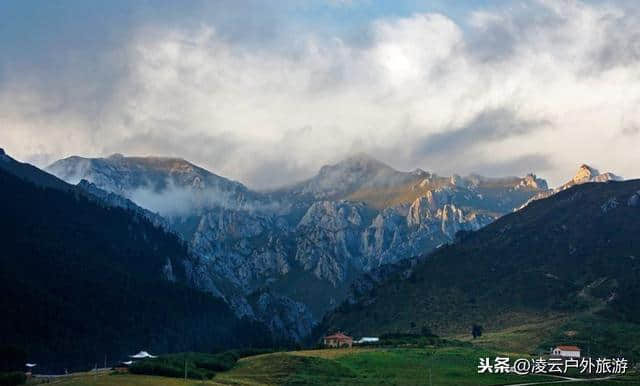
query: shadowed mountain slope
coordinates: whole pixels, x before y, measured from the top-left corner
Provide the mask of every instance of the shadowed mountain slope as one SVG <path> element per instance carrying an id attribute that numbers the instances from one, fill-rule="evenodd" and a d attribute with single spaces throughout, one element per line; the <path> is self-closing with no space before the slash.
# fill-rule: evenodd
<path id="1" fill-rule="evenodd" d="M 466 333 L 475 322 L 491 330 L 522 324 L 538 316 L 571 315 L 590 310 L 616 319 L 640 324 L 640 309 L 637 302 L 640 292 L 640 180 L 626 182 L 589 183 L 566 189 L 548 198 L 535 201 L 519 211 L 501 218 L 477 232 L 465 232 L 458 234 L 456 243 L 440 248 L 413 265 L 402 267 L 373 286 L 364 287 L 335 311 L 326 316 L 319 331 L 342 330 L 358 335 L 380 334 L 384 332 L 415 331 L 426 325 L 438 334 Z"/>
<path id="2" fill-rule="evenodd" d="M 476 230 L 520 206 L 536 194 L 548 191 L 546 182 L 531 174 L 525 177 L 489 178 L 474 175 L 466 177 L 444 177 L 420 170 L 409 172 L 399 171 L 371 157 L 361 154 L 321 168 L 316 176 L 292 186 L 269 192 L 254 192 L 240 184 L 216 175 L 183 160 L 171 158 L 114 156 L 96 159 L 71 157 L 56 162 L 47 169 L 70 182 L 84 179 L 98 188 L 123 196 L 165 217 L 170 227 L 185 240 L 198 259 L 193 285 L 224 297 L 239 315 L 255 318 L 296 339 L 302 339 L 326 311 L 341 303 L 347 294 L 350 285 L 364 273 L 431 251 L 438 246 L 452 241 L 457 231 Z M 267 304 L 278 304 L 279 316 L 264 311 Z"/>
<path id="3" fill-rule="evenodd" d="M 15 344 L 28 349 L 30 361 L 37 362 L 41 372 L 60 372 L 64 369 L 85 369 L 102 362 L 106 356 L 113 363 L 142 348 L 155 352 L 168 352 L 186 350 L 212 350 L 217 348 L 255 344 L 269 344 L 269 332 L 257 323 L 239 320 L 224 301 L 189 287 L 189 269 L 192 259 L 185 244 L 174 235 L 154 225 L 143 215 L 131 210 L 105 205 L 79 188 L 69 185 L 35 168 L 29 168 L 29 174 L 13 174 L 11 170 L 25 171 L 24 166 L 4 155 L 0 172 L 0 242 L 2 249 L 0 256 L 0 310 L 0 344 Z M 46 181 L 43 185 L 32 181 Z"/>

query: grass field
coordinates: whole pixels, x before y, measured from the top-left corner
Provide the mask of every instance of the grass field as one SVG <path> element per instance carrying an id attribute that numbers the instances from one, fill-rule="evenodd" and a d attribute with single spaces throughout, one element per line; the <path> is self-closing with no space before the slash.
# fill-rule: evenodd
<path id="1" fill-rule="evenodd" d="M 231 371 L 217 373 L 213 379 L 207 381 L 187 380 L 137 375 L 95 375 L 85 374 L 67 378 L 53 380 L 52 384 L 73 386 L 90 385 L 101 386 L 130 385 L 135 386 L 158 385 L 162 386 L 187 385 L 368 385 L 453 385 L 461 386 L 470 385 L 501 385 L 520 382 L 544 381 L 549 378 L 538 376 L 526 376 L 487 374 L 477 374 L 478 358 L 482 356 L 494 356 L 494 353 L 481 348 L 467 347 L 447 347 L 443 348 L 346 349 L 326 350 L 312 350 L 295 352 L 267 354 L 241 359 Z"/>
<path id="2" fill-rule="evenodd" d="M 147 386 L 155 385 L 164 386 L 177 386 L 195 385 L 202 384 L 192 380 L 186 382 L 180 379 L 155 376 L 136 375 L 124 374 L 104 374 L 94 375 L 87 373 L 53 379 L 51 381 L 43 384 L 49 385 L 80 386 L 92 385 L 95 386 Z M 34 384 L 36 382 L 28 382 L 27 385 Z"/>
<path id="3" fill-rule="evenodd" d="M 480 337 L 473 339 L 470 334 L 465 334 L 454 337 L 459 340 L 473 342 L 474 345 L 492 350 L 498 350 L 510 353 L 528 353 L 533 355 L 538 354 L 538 348 L 541 341 L 550 338 L 548 337 L 569 319 L 564 316 L 558 316 L 554 317 L 542 317 L 529 323 L 493 332 L 486 332 Z"/>
<path id="4" fill-rule="evenodd" d="M 511 375 L 483 374 L 477 374 L 478 357 L 495 355 L 483 349 L 452 347 L 453 348 L 425 349 L 389 349 L 371 350 L 339 357 L 333 360 L 344 369 L 344 376 L 337 378 L 322 378 L 311 372 L 299 371 L 288 379 L 289 384 L 307 384 L 311 385 L 334 384 L 350 385 L 355 384 L 380 385 L 430 385 L 491 385 L 529 381 L 544 380 L 544 377 L 522 377 Z"/>

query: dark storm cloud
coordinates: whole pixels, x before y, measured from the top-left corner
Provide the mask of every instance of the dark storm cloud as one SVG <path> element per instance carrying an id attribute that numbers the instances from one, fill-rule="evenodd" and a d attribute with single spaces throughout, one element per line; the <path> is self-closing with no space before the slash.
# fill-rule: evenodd
<path id="1" fill-rule="evenodd" d="M 503 108 L 484 111 L 478 114 L 469 124 L 459 128 L 449 129 L 443 132 L 430 135 L 420 140 L 413 150 L 413 154 L 424 155 L 431 157 L 443 153 L 455 153 L 470 149 L 481 144 L 502 141 L 510 137 L 521 136 L 549 127 L 550 122 L 545 120 L 531 120 L 519 118 L 513 110 Z"/>
<path id="2" fill-rule="evenodd" d="M 472 15 L 469 28 L 466 32 L 468 37 L 468 48 L 471 56 L 480 62 L 497 62 L 509 59 L 518 54 L 516 50 L 524 44 L 528 39 L 535 38 L 535 31 L 560 26 L 563 21 L 561 17 L 555 14 L 547 7 L 535 2 L 516 2 L 507 7 L 489 12 L 477 12 Z"/>
<path id="3" fill-rule="evenodd" d="M 508 7 L 488 12 L 477 12 L 471 18 L 468 34 L 468 48 L 472 57 L 480 62 L 498 62 L 506 60 L 518 54 L 517 50 L 523 47 L 538 47 L 545 42 L 538 40 L 538 36 L 546 30 L 562 28 L 568 18 L 579 18 L 579 14 L 575 13 L 575 9 L 587 9 L 587 3 L 606 11 L 613 4 L 619 7 L 620 12 L 603 12 L 587 16 L 596 20 L 584 20 L 597 23 L 604 30 L 599 38 L 606 39 L 606 44 L 593 44 L 592 50 L 588 53 L 589 59 L 583 62 L 585 74 L 598 74 L 603 71 L 637 62 L 640 58 L 640 33 L 632 27 L 640 16 L 640 5 L 636 2 L 617 1 L 612 3 L 593 1 L 578 2 L 572 11 L 555 6 L 552 2 L 542 1 L 539 2 L 515 2 Z M 552 37 L 558 46 L 566 45 L 569 52 L 573 43 L 570 37 L 561 33 Z"/>
<path id="4" fill-rule="evenodd" d="M 596 66 L 596 71 L 604 71 L 638 62 L 640 59 L 640 32 L 631 27 L 638 22 L 640 15 L 640 9 L 633 9 L 622 15 L 615 16 L 609 15 L 603 16 L 599 22 L 606 26 L 606 29 L 603 38 L 607 40 L 607 44 L 601 47 L 593 52 L 593 60 Z"/>

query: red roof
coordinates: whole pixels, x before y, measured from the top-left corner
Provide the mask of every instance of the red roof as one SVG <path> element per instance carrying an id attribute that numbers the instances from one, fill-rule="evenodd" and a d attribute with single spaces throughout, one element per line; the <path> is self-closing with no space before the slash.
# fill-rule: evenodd
<path id="1" fill-rule="evenodd" d="M 324 339 L 329 340 L 333 339 L 338 340 L 352 340 L 352 337 L 346 335 L 342 333 L 335 333 L 335 334 L 327 336 L 326 335 Z"/>
<path id="2" fill-rule="evenodd" d="M 564 351 L 580 351 L 580 348 L 576 346 L 558 346 L 557 349 Z"/>

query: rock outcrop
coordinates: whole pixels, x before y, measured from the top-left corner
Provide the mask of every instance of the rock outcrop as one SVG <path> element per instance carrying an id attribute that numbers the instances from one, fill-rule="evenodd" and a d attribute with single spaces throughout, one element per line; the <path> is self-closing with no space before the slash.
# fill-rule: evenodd
<path id="1" fill-rule="evenodd" d="M 145 158 L 114 155 L 108 158 L 92 159 L 73 157 L 58 161 L 49 167 L 49 171 L 114 205 L 126 207 L 131 201 L 148 209 L 143 215 L 177 233 L 188 243 L 195 258 L 186 262 L 186 271 L 193 285 L 224 298 L 239 316 L 248 316 L 265 322 L 277 334 L 289 334 L 292 339 L 301 339 L 330 308 L 340 303 L 348 293 L 349 286 L 366 273 L 373 274 L 387 265 L 399 263 L 453 241 L 459 232 L 477 230 L 521 205 L 533 196 L 548 191 L 546 182 L 532 174 L 525 177 L 489 178 L 475 175 L 444 177 L 418 169 L 412 172 L 400 172 L 370 157 L 361 155 L 321 168 L 316 176 L 293 186 L 266 193 L 252 191 L 241 184 L 213 174 L 186 161 L 173 158 Z M 174 267 L 166 267 L 169 278 Z"/>
<path id="2" fill-rule="evenodd" d="M 610 172 L 601 173 L 596 169 L 586 164 L 582 164 L 572 179 L 559 187 L 554 189 L 547 189 L 535 195 L 526 202 L 521 208 L 536 200 L 550 197 L 554 194 L 567 189 L 573 186 L 586 183 L 603 183 L 611 181 L 620 181 L 624 179 Z"/>

